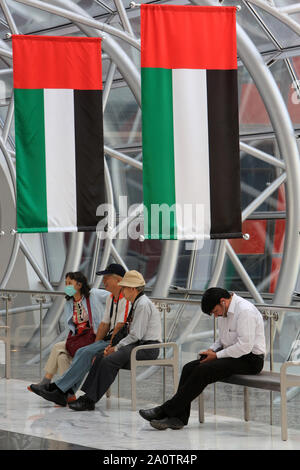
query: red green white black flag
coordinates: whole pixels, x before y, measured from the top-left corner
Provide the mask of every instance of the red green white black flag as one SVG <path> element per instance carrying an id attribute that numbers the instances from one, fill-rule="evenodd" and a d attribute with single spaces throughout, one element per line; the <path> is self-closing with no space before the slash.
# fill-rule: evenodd
<path id="1" fill-rule="evenodd" d="M 15 107 L 15 124 L 17 191 L 17 232 L 84 231 L 92 231 L 96 229 L 97 222 L 96 211 L 98 206 L 104 202 L 104 167 L 103 144 L 102 89 L 101 41 L 99 38 L 35 36 L 14 35 L 12 39 L 13 47 L 13 67 Z"/>
<path id="2" fill-rule="evenodd" d="M 232 7 L 216 7 L 153 5 L 142 4 L 141 9 L 141 44 L 143 180 L 144 203 L 147 213 L 147 222 L 144 227 L 146 239 L 203 239 L 241 237 L 240 173 L 237 78 L 236 9 Z M 174 208 L 168 224 L 153 218 L 153 207 L 164 206 Z"/>

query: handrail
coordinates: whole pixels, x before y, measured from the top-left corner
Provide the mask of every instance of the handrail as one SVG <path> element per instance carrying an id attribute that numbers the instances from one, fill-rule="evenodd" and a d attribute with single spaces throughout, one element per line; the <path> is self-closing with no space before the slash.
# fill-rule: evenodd
<path id="1" fill-rule="evenodd" d="M 294 306 L 277 305 L 269 304 L 261 304 L 256 303 L 252 304 L 255 305 L 258 310 L 265 309 L 263 310 L 270 311 L 282 311 L 283 313 L 286 311 L 299 311 L 300 313 L 300 307 Z M 182 304 L 201 305 L 201 300 L 180 299 L 172 298 L 154 298 L 150 297 L 152 301 L 156 302 L 160 302 L 168 304 L 175 304 L 180 303 Z"/>
<path id="2" fill-rule="evenodd" d="M 28 294 L 32 295 L 57 296 L 66 296 L 65 292 L 61 291 L 36 290 L 24 289 L 6 289 L 0 288 L 0 298 L 2 297 L 1 294 Z M 152 301 L 173 304 L 182 304 L 201 305 L 201 300 L 184 299 L 180 299 L 175 297 L 152 297 L 149 295 Z M 255 306 L 259 309 L 266 309 L 274 311 L 276 310 L 283 311 L 300 311 L 300 306 L 298 307 L 295 305 L 281 305 L 254 303 Z M 182 288 L 177 290 L 178 294 L 182 293 L 186 293 L 186 289 Z M 195 291 L 194 294 L 197 295 L 202 295 L 205 291 Z M 187 293 L 191 294 L 192 290 Z M 298 299 L 294 299 L 295 301 Z"/>
<path id="3" fill-rule="evenodd" d="M 19 293 L 23 294 L 38 295 L 59 296 L 66 296 L 66 293 L 61 291 L 53 291 L 41 290 L 37 290 L 13 289 L 2 289 L 4 288 L 0 289 L 0 295 L 1 297 L 1 293 L 6 294 L 6 293 L 10 294 L 14 293 L 19 294 Z"/>
<path id="4" fill-rule="evenodd" d="M 31 296 L 35 296 L 39 306 L 37 306 L 36 310 L 40 310 L 40 373 L 41 376 L 42 356 L 42 311 L 46 309 L 46 304 L 49 308 L 49 301 L 46 297 L 65 296 L 65 292 L 57 291 L 18 289 L 2 289 L 0 291 L 0 298 L 6 303 L 6 307 L 4 313 L 6 313 L 6 327 L 9 323 L 9 314 L 13 313 L 13 309 L 9 309 L 9 303 L 13 300 L 14 296 L 13 294 L 30 294 Z M 265 304 L 253 303 L 258 308 L 265 319 L 270 320 L 270 369 L 273 370 L 273 335 L 274 321 L 278 321 L 280 311 L 283 314 L 289 311 L 300 312 L 300 307 L 289 305 L 290 306 L 280 305 Z M 149 296 L 163 314 L 163 333 L 164 341 L 166 341 L 166 313 L 171 311 L 170 305 L 178 304 L 196 306 L 201 308 L 201 300 L 181 299 L 173 297 L 153 297 Z M 214 340 L 216 336 L 216 321 L 214 318 Z M 23 307 L 24 312 L 29 310 L 29 307 Z M 21 311 L 22 307 L 18 307 L 15 310 Z"/>
<path id="5" fill-rule="evenodd" d="M 263 304 L 254 304 L 259 310 L 262 309 L 266 309 L 272 311 L 282 311 L 283 314 L 284 312 L 285 311 L 300 311 L 300 307 L 294 306 L 275 305 Z"/>

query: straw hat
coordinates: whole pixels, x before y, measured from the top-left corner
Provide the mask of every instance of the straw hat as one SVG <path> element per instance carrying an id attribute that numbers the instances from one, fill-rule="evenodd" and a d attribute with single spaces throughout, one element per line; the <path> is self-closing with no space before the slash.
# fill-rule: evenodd
<path id="1" fill-rule="evenodd" d="M 145 285 L 145 281 L 142 275 L 142 274 L 135 270 L 131 270 L 126 272 L 123 278 L 118 284 L 119 286 L 128 287 L 140 287 Z"/>

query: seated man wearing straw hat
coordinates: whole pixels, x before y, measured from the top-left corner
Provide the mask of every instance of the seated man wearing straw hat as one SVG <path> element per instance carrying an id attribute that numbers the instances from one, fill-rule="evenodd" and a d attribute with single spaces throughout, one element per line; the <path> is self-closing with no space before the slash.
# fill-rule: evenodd
<path id="1" fill-rule="evenodd" d="M 133 270 L 127 272 L 119 284 L 122 288 L 123 295 L 127 300 L 131 302 L 131 309 L 127 319 L 129 323 L 129 333 L 114 346 L 108 346 L 105 351 L 97 355 L 93 365 L 81 389 L 86 393 L 68 406 L 72 409 L 76 411 L 94 410 L 95 404 L 107 391 L 115 379 L 120 368 L 130 368 L 130 360 L 131 352 L 133 348 L 140 345 L 157 343 L 161 342 L 161 320 L 159 312 L 151 301 L 144 293 L 145 280 L 139 272 Z M 137 360 L 145 360 L 156 359 L 159 353 L 159 348 L 147 349 L 138 351 L 137 356 Z"/>

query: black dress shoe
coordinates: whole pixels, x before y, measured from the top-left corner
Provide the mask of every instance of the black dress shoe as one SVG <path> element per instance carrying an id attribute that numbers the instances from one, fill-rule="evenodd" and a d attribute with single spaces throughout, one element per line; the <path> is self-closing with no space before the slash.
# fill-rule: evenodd
<path id="1" fill-rule="evenodd" d="M 183 428 L 184 426 L 183 422 L 179 419 L 175 417 L 167 418 L 169 417 L 159 420 L 154 420 L 150 421 L 150 425 L 156 429 L 160 430 L 164 430 L 168 428 L 175 430 L 178 430 Z"/>
<path id="2" fill-rule="evenodd" d="M 67 395 L 57 388 L 57 389 L 53 391 L 49 391 L 48 389 L 42 388 L 38 390 L 38 395 L 47 400 L 53 402 L 58 405 L 62 406 L 66 406 L 67 404 Z"/>
<path id="3" fill-rule="evenodd" d="M 90 411 L 95 409 L 95 402 L 94 402 L 87 397 L 87 395 L 82 395 L 84 396 L 80 396 L 77 400 L 72 402 L 73 403 L 69 403 L 69 408 L 75 411 Z"/>
<path id="4" fill-rule="evenodd" d="M 166 417 L 165 413 L 163 412 L 160 406 L 157 407 L 149 409 L 148 410 L 144 409 L 139 410 L 139 413 L 141 417 L 148 421 L 154 420 L 158 420 L 162 419 Z"/>

